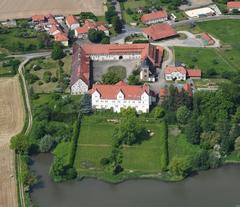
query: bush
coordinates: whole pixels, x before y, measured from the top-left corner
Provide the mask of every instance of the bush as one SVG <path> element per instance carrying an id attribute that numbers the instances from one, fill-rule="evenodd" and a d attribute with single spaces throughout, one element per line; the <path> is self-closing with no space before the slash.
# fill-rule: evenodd
<path id="1" fill-rule="evenodd" d="M 109 158 L 103 158 L 100 160 L 100 164 L 103 166 L 105 166 L 109 164 L 110 162 Z"/>
<path id="2" fill-rule="evenodd" d="M 49 152 L 52 148 L 55 142 L 53 137 L 50 135 L 46 135 L 40 140 L 39 147 L 40 152 L 44 153 Z"/>
<path id="3" fill-rule="evenodd" d="M 10 144 L 10 148 L 14 150 L 18 153 L 23 154 L 28 154 L 28 153 L 30 149 L 31 145 L 29 141 L 29 138 L 26 136 L 22 134 L 18 134 L 20 135 L 17 135 L 11 138 Z"/>

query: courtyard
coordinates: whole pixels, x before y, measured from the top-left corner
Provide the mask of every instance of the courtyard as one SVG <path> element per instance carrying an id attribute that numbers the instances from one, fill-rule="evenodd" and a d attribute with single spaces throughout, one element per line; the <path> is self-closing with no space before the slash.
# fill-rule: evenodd
<path id="1" fill-rule="evenodd" d="M 134 59 L 136 60 L 126 60 L 108 61 L 93 61 L 93 68 L 92 66 L 93 74 L 93 78 L 94 82 L 103 80 L 102 79 L 102 75 L 107 73 L 109 70 L 109 68 L 114 68 L 115 65 L 116 66 L 120 66 L 124 68 L 126 68 L 126 75 L 125 80 L 131 75 L 134 70 L 138 69 L 140 65 L 140 60 L 138 59 Z M 118 67 L 115 67 L 116 68 Z"/>

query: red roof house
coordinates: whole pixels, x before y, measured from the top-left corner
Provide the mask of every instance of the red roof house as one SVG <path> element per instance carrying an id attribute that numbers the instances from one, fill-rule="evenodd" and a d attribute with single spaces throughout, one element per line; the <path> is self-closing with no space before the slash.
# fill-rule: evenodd
<path id="1" fill-rule="evenodd" d="M 189 78 L 196 79 L 200 79 L 202 75 L 201 70 L 197 69 L 187 69 L 187 75 Z"/>
<path id="2" fill-rule="evenodd" d="M 168 38 L 172 37 L 177 36 L 177 33 L 175 29 L 168 24 L 166 23 L 161 23 L 163 24 L 159 24 L 151 25 L 151 26 L 144 29 L 144 32 L 146 36 L 150 39 L 154 40 L 159 40 Z"/>
<path id="3" fill-rule="evenodd" d="M 231 1 L 227 3 L 227 7 L 230 11 L 234 9 L 235 9 L 239 10 L 240 8 L 240 1 Z"/>
<path id="4" fill-rule="evenodd" d="M 46 19 L 47 18 L 43 15 L 36 15 L 32 16 L 32 21 L 35 22 L 44 22 Z"/>
<path id="5" fill-rule="evenodd" d="M 144 61 L 147 57 L 154 66 L 160 66 L 162 59 L 164 50 L 162 47 L 149 44 L 111 44 L 107 45 L 99 44 L 82 44 L 80 45 L 75 45 L 73 48 L 72 66 L 71 85 L 72 86 L 80 79 L 88 86 L 90 86 L 89 73 L 90 75 L 90 64 L 91 56 L 95 56 L 99 55 L 103 56 L 106 55 L 106 57 L 111 56 L 117 56 L 121 57 L 125 54 L 137 54 L 141 55 L 141 61 Z"/>
<path id="6" fill-rule="evenodd" d="M 141 96 L 145 91 L 148 95 L 150 92 L 150 87 L 147 85 L 146 84 L 142 86 L 130 85 L 129 85 L 123 81 L 120 81 L 114 85 L 96 84 L 93 85 L 93 87 L 90 92 L 91 94 L 95 92 L 96 90 L 100 93 L 101 97 L 101 99 L 108 99 L 112 100 L 117 99 L 117 96 L 120 91 L 124 94 L 124 99 L 127 100 L 140 100 L 141 98 Z"/>
<path id="7" fill-rule="evenodd" d="M 150 24 L 162 22 L 167 20 L 168 19 L 168 15 L 166 11 L 156 11 L 158 12 L 148 13 L 150 14 L 145 14 L 141 17 L 141 21 L 145 24 Z"/>
<path id="8" fill-rule="evenodd" d="M 54 36 L 55 41 L 57 42 L 61 42 L 64 46 L 68 46 L 68 39 L 69 41 L 67 34 L 66 34 L 62 32 L 58 33 Z"/>
<path id="9" fill-rule="evenodd" d="M 66 17 L 66 23 L 69 28 L 73 30 L 80 26 L 78 21 L 76 17 L 72 15 L 70 15 Z"/>

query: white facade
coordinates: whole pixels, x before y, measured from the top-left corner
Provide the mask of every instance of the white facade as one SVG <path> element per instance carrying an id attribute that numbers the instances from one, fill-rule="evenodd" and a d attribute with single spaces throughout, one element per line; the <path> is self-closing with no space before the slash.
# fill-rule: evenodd
<path id="1" fill-rule="evenodd" d="M 92 107 L 96 109 L 111 109 L 115 112 L 120 113 L 122 108 L 123 109 L 129 108 L 133 108 L 135 109 L 137 113 L 148 113 L 151 103 L 151 97 L 145 92 L 142 94 L 141 99 L 137 100 L 126 100 L 123 93 L 120 91 L 118 94 L 116 99 L 101 99 L 101 97 L 100 93 L 96 90 L 92 95 Z"/>
<path id="2" fill-rule="evenodd" d="M 160 23 L 164 22 L 168 20 L 168 17 L 162 17 L 164 18 L 153 19 L 145 22 L 145 24 L 149 25 L 152 24 Z"/>
<path id="3" fill-rule="evenodd" d="M 123 55 L 117 54 L 109 54 L 105 55 L 107 54 L 97 55 L 92 55 L 90 56 L 91 60 L 96 61 L 111 61 L 123 59 L 125 60 L 136 59 L 141 59 L 141 54 L 137 53 L 135 54 L 121 54 Z"/>
<path id="4" fill-rule="evenodd" d="M 71 86 L 71 94 L 73 95 L 77 95 L 84 94 L 88 92 L 88 86 L 85 82 L 80 79 L 78 81 Z"/>
<path id="5" fill-rule="evenodd" d="M 186 79 L 186 74 L 185 74 L 178 72 L 173 72 L 170 74 L 165 74 L 165 79 L 168 81 L 177 80 L 181 80 L 185 81 Z"/>

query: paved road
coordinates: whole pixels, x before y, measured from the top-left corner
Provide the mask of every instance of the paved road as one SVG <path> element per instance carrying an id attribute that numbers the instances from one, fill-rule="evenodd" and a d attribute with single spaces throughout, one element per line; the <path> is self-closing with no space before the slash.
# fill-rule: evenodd
<path id="1" fill-rule="evenodd" d="M 240 19 L 240 15 L 218 15 L 220 16 L 215 16 L 205 17 L 193 19 L 185 20 L 177 22 L 171 22 L 169 23 L 173 26 L 179 26 L 193 24 L 198 22 L 202 22 L 214 20 L 232 19 Z"/>

